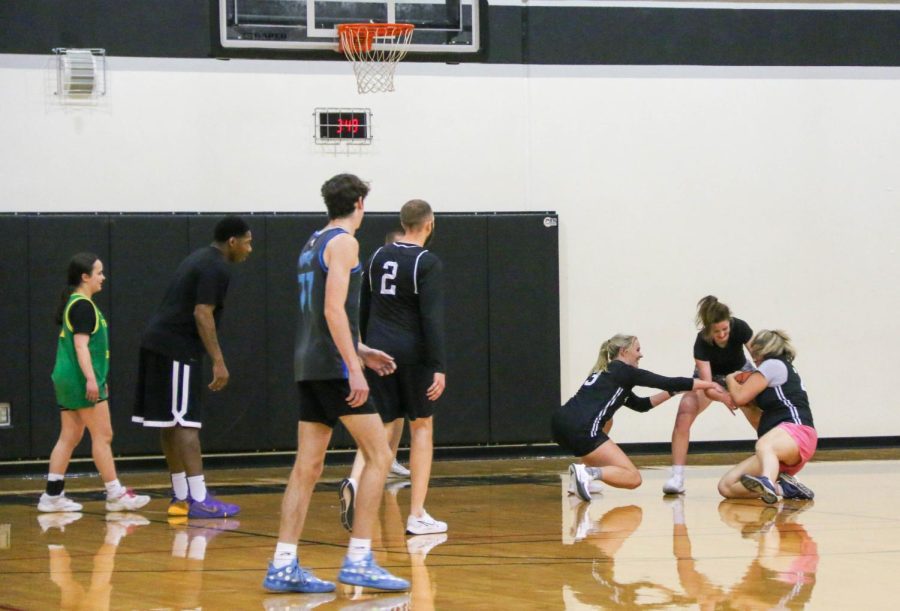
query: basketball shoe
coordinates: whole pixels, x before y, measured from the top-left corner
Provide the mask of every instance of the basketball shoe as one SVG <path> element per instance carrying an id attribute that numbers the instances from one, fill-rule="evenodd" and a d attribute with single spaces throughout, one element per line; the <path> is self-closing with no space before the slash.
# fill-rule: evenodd
<path id="1" fill-rule="evenodd" d="M 354 586 L 359 586 L 389 591 L 404 591 L 409 589 L 410 585 L 408 581 L 393 575 L 375 563 L 371 551 L 362 560 L 354 561 L 346 556 L 344 560 L 337 579 L 344 584 Z"/>
<path id="2" fill-rule="evenodd" d="M 203 501 L 193 500 L 190 504 L 188 513 L 188 517 L 193 518 L 223 518 L 232 517 L 238 515 L 240 511 L 240 507 L 236 504 L 226 503 L 214 497 L 211 493 L 207 492 L 207 496 Z"/>
<path id="3" fill-rule="evenodd" d="M 760 498 L 768 504 L 774 504 L 778 502 L 779 496 L 772 482 L 765 476 L 755 476 L 743 474 L 740 479 L 742 485 L 749 490 L 760 494 Z"/>
<path id="4" fill-rule="evenodd" d="M 131 488 L 127 488 L 117 497 L 113 498 L 107 497 L 105 508 L 109 512 L 135 511 L 145 506 L 150 500 L 149 495 L 141 495 L 135 494 Z"/>
<path id="5" fill-rule="evenodd" d="M 356 488 L 353 479 L 345 478 L 339 483 L 340 513 L 340 520 L 343 527 L 348 531 L 352 531 Z"/>
<path id="6" fill-rule="evenodd" d="M 420 535 L 442 533 L 446 532 L 448 528 L 447 523 L 432 518 L 427 512 L 423 510 L 422 516 L 418 517 L 412 515 L 408 516 L 406 528 L 406 534 L 413 535 Z"/>
<path id="7" fill-rule="evenodd" d="M 405 478 L 410 477 L 410 470 L 402 465 L 395 459 L 392 463 L 389 472 L 388 477 Z"/>
<path id="8" fill-rule="evenodd" d="M 39 511 L 48 513 L 59 512 L 78 512 L 82 510 L 83 506 L 67 497 L 62 493 L 56 496 L 51 496 L 43 492 L 40 498 L 37 508 Z"/>
<path id="9" fill-rule="evenodd" d="M 569 465 L 570 486 L 574 485 L 574 493 L 580 498 L 585 501 L 591 501 L 591 496 L 590 485 L 592 478 L 587 472 L 584 465 L 577 463 L 573 463 Z"/>
<path id="10" fill-rule="evenodd" d="M 282 568 L 276 568 L 270 561 L 267 574 L 262 585 L 268 590 L 278 592 L 321 593 L 334 592 L 336 585 L 332 582 L 316 578 L 311 571 L 300 567 L 295 558 L 292 563 Z"/>
<path id="11" fill-rule="evenodd" d="M 812 500 L 815 496 L 814 492 L 791 475 L 784 473 L 780 473 L 777 479 L 777 483 L 781 486 L 783 498 L 788 499 Z"/>

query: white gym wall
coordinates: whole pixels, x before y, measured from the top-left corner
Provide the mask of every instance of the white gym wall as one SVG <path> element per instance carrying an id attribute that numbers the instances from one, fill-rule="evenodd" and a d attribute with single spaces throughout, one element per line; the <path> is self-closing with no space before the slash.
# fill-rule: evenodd
<path id="1" fill-rule="evenodd" d="M 900 68 L 836 68 L 566 67 L 562 66 L 403 64 L 398 70 L 396 93 L 358 96 L 349 64 L 333 62 L 108 58 L 109 94 L 93 107 L 62 106 L 55 100 L 51 57 L 0 55 L 0 211 L 323 211 L 318 189 L 334 173 L 350 171 L 372 182 L 369 210 L 391 212 L 413 196 L 428 199 L 438 211 L 558 210 L 560 218 L 562 401 L 574 392 L 593 363 L 601 341 L 619 331 L 640 336 L 647 368 L 667 375 L 691 375 L 695 301 L 712 292 L 755 328 L 776 327 L 790 331 L 800 352 L 796 364 L 808 387 L 820 437 L 900 435 L 900 409 L 891 381 L 900 358 L 900 268 L 895 237 L 900 225 Z M 334 149 L 313 144 L 313 109 L 317 107 L 368 107 L 373 111 L 373 145 Z M 672 400 L 646 415 L 620 411 L 611 437 L 621 442 L 668 441 L 677 403 Z M 745 421 L 716 404 L 695 423 L 694 440 L 748 439 L 753 435 Z"/>

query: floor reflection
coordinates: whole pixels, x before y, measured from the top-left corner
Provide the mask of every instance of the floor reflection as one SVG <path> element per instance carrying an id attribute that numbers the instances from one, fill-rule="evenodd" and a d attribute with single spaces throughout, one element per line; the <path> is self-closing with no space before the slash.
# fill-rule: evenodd
<path id="1" fill-rule="evenodd" d="M 758 545 L 757 558 L 750 564 L 741 582 L 732 587 L 728 594 L 733 605 L 745 609 L 763 609 L 782 608 L 801 609 L 809 603 L 815 583 L 819 557 L 817 545 L 798 519 L 801 513 L 812 507 L 814 501 L 786 501 L 775 506 L 763 506 L 746 502 L 724 501 L 719 504 L 719 513 L 724 523 L 740 532 L 742 536 L 756 541 Z"/>
<path id="2" fill-rule="evenodd" d="M 646 511 L 634 503 L 609 507 L 609 500 L 599 496 L 589 504 L 568 493 L 564 476 L 562 489 L 563 495 L 562 544 L 574 546 L 573 553 L 579 557 L 591 558 L 590 570 L 573 569 L 562 586 L 562 598 L 565 609 L 651 609 L 681 607 L 708 609 L 802 609 L 810 602 L 819 560 L 817 545 L 800 521 L 801 514 L 813 506 L 813 501 L 787 501 L 771 506 L 755 500 L 725 500 L 718 504 L 718 516 L 729 529 L 713 531 L 724 560 L 732 561 L 735 557 L 728 557 L 729 537 L 735 536 L 756 542 L 757 552 L 749 565 L 731 584 L 716 582 L 700 570 L 694 554 L 686 517 L 685 496 L 667 497 L 662 501 L 670 508 L 672 516 L 672 554 L 675 560 L 679 588 L 669 587 L 662 578 L 624 579 L 616 575 L 616 557 L 622 547 L 640 528 Z M 697 524 L 706 537 L 710 537 L 710 523 Z M 646 541 L 637 546 L 652 544 L 653 535 L 645 534 Z"/>
<path id="3" fill-rule="evenodd" d="M 124 538 L 136 529 L 150 523 L 142 515 L 128 513 L 110 513 L 106 515 L 106 522 L 102 542 L 92 557 L 92 567 L 86 584 L 75 577 L 88 572 L 78 567 L 73 570 L 73 559 L 64 544 L 66 529 L 72 530 L 83 516 L 81 513 L 53 513 L 38 515 L 37 520 L 47 542 L 50 581 L 59 589 L 60 597 L 59 609 L 88 609 L 100 611 L 110 609 L 113 587 L 111 581 L 114 572 L 116 554 Z M 97 535 L 102 534 L 94 526 L 87 526 L 86 532 Z M 83 558 L 76 558 L 79 565 Z"/>

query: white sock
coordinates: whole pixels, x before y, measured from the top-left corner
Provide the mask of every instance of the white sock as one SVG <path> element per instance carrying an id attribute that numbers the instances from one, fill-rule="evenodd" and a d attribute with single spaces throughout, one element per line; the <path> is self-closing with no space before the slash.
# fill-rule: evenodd
<path id="1" fill-rule="evenodd" d="M 207 494 L 204 475 L 197 475 L 195 476 L 190 476 L 186 478 L 191 498 L 196 501 L 205 501 Z"/>
<path id="2" fill-rule="evenodd" d="M 205 553 L 207 545 L 207 538 L 201 534 L 197 534 L 191 538 L 188 553 L 188 558 L 196 560 L 205 560 Z"/>
<path id="3" fill-rule="evenodd" d="M 108 526 L 105 538 L 104 543 L 109 545 L 118 546 L 122 538 L 127 534 L 127 530 L 119 524 Z"/>
<path id="4" fill-rule="evenodd" d="M 371 539 L 360 539 L 351 537 L 348 547 L 347 556 L 352 561 L 359 561 L 364 559 L 371 551 Z"/>
<path id="5" fill-rule="evenodd" d="M 125 493 L 126 489 L 123 487 L 118 479 L 115 479 L 104 483 L 106 490 L 107 495 L 107 499 L 116 499 Z"/>
<path id="6" fill-rule="evenodd" d="M 685 525 L 684 508 L 680 498 L 672 505 L 673 520 L 673 524 L 680 525 Z"/>
<path id="7" fill-rule="evenodd" d="M 293 544 L 277 542 L 273 560 L 273 566 L 277 569 L 287 566 L 297 559 L 297 545 Z"/>
<path id="8" fill-rule="evenodd" d="M 172 557 L 184 558 L 186 557 L 189 540 L 189 536 L 187 531 L 180 531 L 175 534 L 172 547 Z"/>
<path id="9" fill-rule="evenodd" d="M 681 479 L 683 479 L 684 475 L 684 465 L 673 465 L 672 468 L 672 474 L 676 476 Z"/>
<path id="10" fill-rule="evenodd" d="M 188 486 L 186 474 L 185 472 L 178 473 L 170 473 L 174 497 L 178 500 L 186 500 L 188 495 Z"/>

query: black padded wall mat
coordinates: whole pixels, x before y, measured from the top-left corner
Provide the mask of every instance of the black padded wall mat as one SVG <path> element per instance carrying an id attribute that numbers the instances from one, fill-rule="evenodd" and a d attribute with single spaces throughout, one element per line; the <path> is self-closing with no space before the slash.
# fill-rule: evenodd
<path id="1" fill-rule="evenodd" d="M 111 410 L 115 435 L 113 446 L 116 455 L 160 454 L 158 435 L 130 423 L 141 333 L 158 306 L 178 264 L 191 251 L 211 242 L 213 227 L 222 215 L 165 214 L 107 215 L 0 215 L 0 227 L 9 237 L 9 255 L 0 260 L 0 276 L 11 295 L 0 306 L 7 331 L 0 360 L 0 400 L 13 402 L 14 429 L 0 429 L 0 459 L 48 457 L 60 428 L 50 379 L 58 331 L 53 316 L 70 255 L 86 249 L 97 253 L 103 261 L 109 279 L 96 300 L 109 321 L 111 346 Z M 443 261 L 446 298 L 448 367 L 446 390 L 436 415 L 435 442 L 441 445 L 476 445 L 547 440 L 545 413 L 559 402 L 559 338 L 557 229 L 544 227 L 545 214 L 453 214 L 438 214 L 436 237 L 429 246 Z M 205 452 L 292 450 L 296 446 L 297 398 L 292 369 L 297 291 L 295 273 L 297 255 L 311 233 L 328 223 L 324 214 L 246 214 L 254 237 L 254 251 L 246 262 L 235 267 L 223 317 L 220 340 L 232 380 L 222 393 L 206 393 L 207 416 L 201 436 Z M 358 235 L 362 263 L 384 242 L 385 233 L 397 226 L 397 214 L 367 214 Z M 352 448 L 350 436 L 339 425 L 332 441 L 333 448 Z M 75 454 L 90 455 L 86 439 Z M 212 376 L 207 362 L 203 376 Z"/>
<path id="2" fill-rule="evenodd" d="M 558 241 L 557 216 L 528 215 L 493 217 L 488 220 L 489 296 L 490 309 L 489 328 L 491 362 L 490 373 L 490 387 L 491 441 L 497 443 L 550 441 L 550 413 L 559 406 L 560 396 L 559 346 Z"/>
<path id="3" fill-rule="evenodd" d="M 111 387 L 113 391 L 110 406 L 115 435 L 113 444 L 114 452 L 120 454 L 158 454 L 160 450 L 159 434 L 156 430 L 144 428 L 131 422 L 137 375 L 140 338 L 150 318 L 156 311 L 177 265 L 189 252 L 188 229 L 189 217 L 181 215 L 125 215 L 110 217 L 110 267 L 108 295 L 113 305 L 113 311 L 109 313 L 111 358 Z"/>
<path id="4" fill-rule="evenodd" d="M 31 422 L 29 338 L 30 334 L 30 311 L 28 307 L 30 278 L 27 265 L 28 260 L 27 219 L 23 217 L 0 217 L 0 233 L 3 237 L 3 256 L 0 265 L 0 284 L 3 288 L 3 295 L 0 301 L 0 320 L 2 324 L 0 335 L 0 403 L 10 403 L 11 426 L 6 428 L 0 427 L 0 460 L 30 455 L 30 432 Z M 51 405 L 47 412 L 53 414 Z"/>
<path id="5" fill-rule="evenodd" d="M 437 216 L 434 241 L 429 246 L 441 259 L 443 264 L 446 307 L 447 388 L 440 401 L 435 420 L 435 444 L 484 444 L 490 441 L 490 404 L 489 371 L 490 365 L 488 326 L 488 295 L 487 220 L 485 216 L 455 215 Z"/>
<path id="6" fill-rule="evenodd" d="M 268 346 L 265 322 L 267 250 L 265 217 L 260 215 L 243 215 L 251 229 L 253 237 L 253 251 L 245 262 L 234 266 L 218 334 L 219 341 L 230 376 L 228 386 L 220 392 L 204 391 L 205 418 L 201 439 L 205 451 L 247 451 L 270 448 L 271 444 L 261 423 L 267 417 L 268 391 L 266 371 Z M 213 242 L 214 226 L 221 219 L 221 215 L 190 216 L 189 225 L 191 251 Z M 204 384 L 208 384 L 212 377 L 209 359 L 204 359 Z"/>
<path id="7" fill-rule="evenodd" d="M 66 284 L 66 272 L 69 260 L 77 252 L 88 251 L 98 255 L 106 267 L 113 268 L 109 256 L 109 220 L 108 216 L 82 215 L 58 215 L 28 218 L 28 247 L 27 268 L 29 277 L 30 293 L 27 305 L 30 315 L 30 364 L 31 456 L 49 456 L 58 436 L 60 425 L 53 387 L 50 377 L 54 364 L 59 327 L 55 323 L 54 316 L 61 292 Z M 94 301 L 109 321 L 113 321 L 108 289 L 107 284 Z M 89 434 L 84 438 L 76 450 L 75 456 L 90 455 Z M 114 387 L 111 392 L 119 393 Z"/>
<path id="8" fill-rule="evenodd" d="M 297 442 L 298 400 L 296 387 L 293 377 L 293 356 L 298 294 L 296 275 L 297 258 L 304 243 L 313 232 L 327 224 L 326 214 L 316 215 L 279 215 L 266 217 L 267 252 L 268 262 L 266 273 L 268 290 L 265 308 L 265 332 L 268 338 L 267 369 L 268 406 L 266 420 L 258 425 L 265 426 L 273 448 L 284 449 L 295 447 Z M 342 444 L 349 445 L 349 439 L 345 439 Z M 332 446 L 338 441 L 333 439 Z"/>

